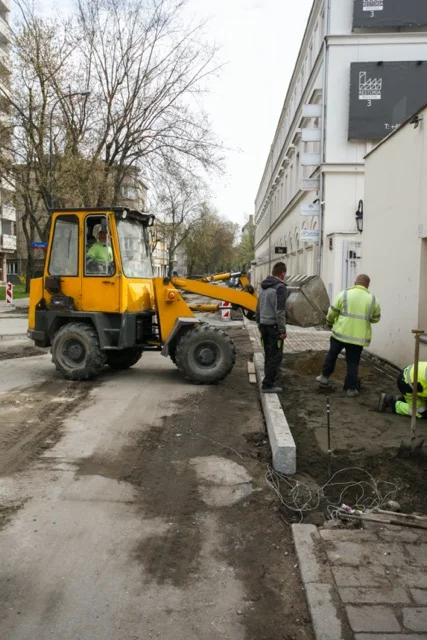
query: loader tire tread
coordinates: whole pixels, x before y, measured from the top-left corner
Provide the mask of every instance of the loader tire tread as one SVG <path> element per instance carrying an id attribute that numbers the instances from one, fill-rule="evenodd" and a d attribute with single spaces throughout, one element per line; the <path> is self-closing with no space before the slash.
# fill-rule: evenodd
<path id="1" fill-rule="evenodd" d="M 176 365 L 176 355 L 177 341 L 174 341 L 173 343 L 169 345 L 169 356 L 173 363 Z M 210 324 L 205 321 L 198 321 L 198 322 L 200 326 L 208 324 Z"/>
<path id="2" fill-rule="evenodd" d="M 175 353 L 176 365 L 186 379 L 196 384 L 216 384 L 225 379 L 232 369 L 235 363 L 236 357 L 236 351 L 234 343 L 231 337 L 221 329 L 212 326 L 208 324 L 200 324 L 189 330 L 181 337 L 177 344 Z M 198 348 L 212 347 L 216 353 L 216 359 L 213 365 L 204 366 L 197 361 L 197 356 Z"/>
<path id="3" fill-rule="evenodd" d="M 109 367 L 114 370 L 125 370 L 130 368 L 136 364 L 140 360 L 142 356 L 142 348 L 129 348 L 116 351 L 111 351 L 107 353 L 106 358 L 106 362 Z"/>
<path id="4" fill-rule="evenodd" d="M 98 335 L 93 326 L 85 323 L 77 323 L 73 322 L 65 325 L 60 328 L 54 336 L 51 350 L 52 360 L 58 372 L 66 379 L 76 381 L 90 380 L 96 377 L 101 371 L 105 365 L 106 361 L 105 353 L 101 349 Z M 74 361 L 70 354 L 74 348 L 77 352 L 77 357 Z M 78 357 L 79 344 L 81 351 L 81 358 Z"/>

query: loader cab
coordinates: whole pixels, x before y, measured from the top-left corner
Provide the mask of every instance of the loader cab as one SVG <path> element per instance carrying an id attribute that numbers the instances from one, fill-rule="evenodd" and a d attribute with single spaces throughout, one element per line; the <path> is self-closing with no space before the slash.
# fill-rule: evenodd
<path id="1" fill-rule="evenodd" d="M 31 284 L 34 290 L 39 289 L 35 296 L 49 308 L 65 305 L 76 311 L 119 313 L 151 307 L 152 273 L 151 251 L 149 241 L 149 228 L 153 224 L 154 216 L 123 208 L 110 209 L 75 209 L 54 211 L 51 216 L 49 234 L 49 244 L 42 278 L 36 280 Z"/>

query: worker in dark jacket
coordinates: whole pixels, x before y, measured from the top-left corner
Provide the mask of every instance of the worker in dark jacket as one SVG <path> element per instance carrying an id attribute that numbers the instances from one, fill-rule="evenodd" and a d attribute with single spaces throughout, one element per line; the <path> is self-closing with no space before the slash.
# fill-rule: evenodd
<path id="1" fill-rule="evenodd" d="M 262 283 L 257 305 L 256 318 L 261 335 L 265 354 L 265 376 L 262 383 L 262 392 L 267 393 L 278 393 L 283 390 L 275 385 L 275 381 L 283 355 L 283 343 L 287 336 L 286 329 L 286 315 L 285 306 L 287 295 L 287 288 L 283 281 L 286 275 L 286 266 L 283 262 L 279 262 L 273 266 L 272 275 L 267 277 Z"/>

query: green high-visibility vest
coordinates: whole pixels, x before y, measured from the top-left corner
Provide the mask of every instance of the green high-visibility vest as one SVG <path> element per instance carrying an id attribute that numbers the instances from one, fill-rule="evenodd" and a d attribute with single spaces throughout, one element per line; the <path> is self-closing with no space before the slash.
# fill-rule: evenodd
<path id="1" fill-rule="evenodd" d="M 368 291 L 368 289 L 360 285 L 356 285 L 341 292 L 337 295 L 329 309 L 327 317 L 327 322 L 333 326 L 332 331 L 332 335 L 339 341 L 364 347 L 369 346 L 372 337 L 371 324 L 379 322 L 381 318 L 381 312 L 380 305 L 375 296 Z"/>
<path id="2" fill-rule="evenodd" d="M 104 262 L 108 261 L 112 262 L 113 256 L 111 246 L 108 246 L 108 253 L 107 251 L 107 247 L 99 242 L 96 242 L 89 250 L 86 256 L 98 262 Z"/>
<path id="3" fill-rule="evenodd" d="M 422 391 L 418 390 L 416 394 L 420 397 L 427 397 L 427 362 L 419 362 L 418 367 L 418 384 L 422 386 Z M 413 384 L 414 376 L 414 366 L 413 364 L 406 367 L 403 372 L 403 376 L 406 383 L 412 388 Z"/>

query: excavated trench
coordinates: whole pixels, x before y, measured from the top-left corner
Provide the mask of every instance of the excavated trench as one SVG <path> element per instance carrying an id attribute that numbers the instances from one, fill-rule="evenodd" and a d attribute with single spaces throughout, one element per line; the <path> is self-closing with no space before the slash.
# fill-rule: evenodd
<path id="1" fill-rule="evenodd" d="M 323 492 L 327 499 L 321 501 L 318 509 L 324 516 L 330 509 L 330 505 L 376 504 L 383 498 L 398 500 L 404 512 L 418 512 L 427 513 L 427 497 L 425 491 L 427 476 L 427 445 L 418 458 L 405 459 L 397 456 L 401 441 L 410 437 L 410 419 L 388 413 L 381 413 L 377 411 L 378 399 L 381 392 L 397 393 L 395 377 L 387 370 L 364 356 L 360 369 L 362 385 L 359 397 L 348 399 L 342 385 L 345 375 L 345 359 L 339 358 L 330 391 L 321 391 L 314 378 L 320 373 L 325 353 L 320 351 L 286 355 L 280 381 L 284 389 L 281 401 L 297 446 L 297 463 L 298 477 L 317 490 L 329 482 L 330 476 L 336 474 Z M 328 395 L 330 403 L 330 432 L 332 453 L 328 456 L 328 437 L 326 403 Z M 427 437 L 427 421 L 417 421 L 418 435 Z"/>

